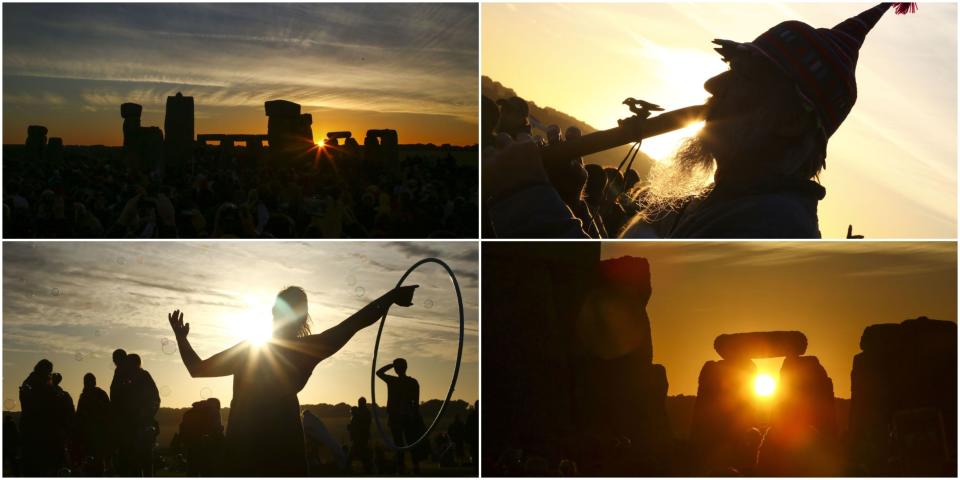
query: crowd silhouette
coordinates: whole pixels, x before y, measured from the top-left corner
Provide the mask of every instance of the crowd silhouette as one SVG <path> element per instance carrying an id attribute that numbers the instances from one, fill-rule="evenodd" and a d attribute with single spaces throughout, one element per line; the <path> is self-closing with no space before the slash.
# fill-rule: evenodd
<path id="1" fill-rule="evenodd" d="M 109 469 L 120 476 L 153 476 L 153 447 L 159 428 L 155 416 L 160 404 L 159 392 L 150 374 L 142 368 L 140 356 L 117 349 L 112 356 L 116 367 L 110 388 L 110 395 L 96 385 L 97 379 L 91 372 L 83 376 L 84 389 L 75 407 L 73 397 L 60 386 L 62 375 L 53 371 L 53 363 L 46 359 L 40 360 L 20 387 L 19 396 L 22 409 L 18 426 L 8 415 L 4 424 L 4 469 L 12 475 L 35 476 L 101 476 Z"/>
<path id="2" fill-rule="evenodd" d="M 406 154 L 396 162 L 357 169 L 363 162 L 361 150 L 342 148 L 334 155 L 318 155 L 323 161 L 259 163 L 241 148 L 227 154 L 213 146 L 197 146 L 189 168 L 168 168 L 163 175 L 127 169 L 118 148 L 98 147 L 66 147 L 60 158 L 35 161 L 19 146 L 4 146 L 4 237 L 11 238 L 458 238 L 476 237 L 477 187 L 476 166 L 459 165 L 450 150 L 430 145 Z M 313 152 L 335 149 L 332 145 Z"/>

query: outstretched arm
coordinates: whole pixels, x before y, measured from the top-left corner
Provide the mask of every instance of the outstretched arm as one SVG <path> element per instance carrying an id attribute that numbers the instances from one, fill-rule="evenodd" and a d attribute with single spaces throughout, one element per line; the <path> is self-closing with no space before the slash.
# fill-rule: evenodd
<path id="1" fill-rule="evenodd" d="M 182 360 L 188 371 L 192 377 L 215 377 L 231 375 L 236 371 L 242 357 L 240 353 L 243 349 L 244 341 L 207 359 L 201 359 L 195 351 L 187 338 L 189 331 L 189 323 L 184 324 L 182 311 L 176 310 L 167 316 L 174 332 Z"/>
<path id="2" fill-rule="evenodd" d="M 338 351 L 359 331 L 371 325 L 381 318 L 390 306 L 394 304 L 405 307 L 412 305 L 413 292 L 419 285 L 413 285 L 398 288 L 388 292 L 364 307 L 337 325 L 319 334 L 307 336 L 302 341 L 304 352 L 320 361 L 332 355 Z"/>

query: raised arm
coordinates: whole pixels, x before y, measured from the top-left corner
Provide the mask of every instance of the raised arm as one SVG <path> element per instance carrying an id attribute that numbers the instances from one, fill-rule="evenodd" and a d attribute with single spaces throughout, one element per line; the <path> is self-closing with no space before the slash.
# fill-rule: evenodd
<path id="1" fill-rule="evenodd" d="M 195 351 L 187 338 L 189 331 L 189 323 L 184 324 L 182 311 L 176 310 L 167 316 L 174 332 L 182 360 L 188 371 L 192 377 L 215 377 L 231 375 L 236 371 L 243 357 L 241 354 L 245 347 L 244 341 L 207 359 L 201 359 Z"/>
<path id="2" fill-rule="evenodd" d="M 412 299 L 414 292 L 418 285 L 399 287 L 390 291 L 373 301 L 337 325 L 319 334 L 306 336 L 301 343 L 304 352 L 321 361 L 337 352 L 359 331 L 371 325 L 381 318 L 390 306 L 394 304 L 406 307 L 412 305 Z"/>
<path id="3" fill-rule="evenodd" d="M 394 367 L 394 365 L 391 361 L 391 363 L 385 365 L 376 371 L 377 377 L 384 381 L 388 381 L 388 378 L 396 378 L 385 373 Z"/>

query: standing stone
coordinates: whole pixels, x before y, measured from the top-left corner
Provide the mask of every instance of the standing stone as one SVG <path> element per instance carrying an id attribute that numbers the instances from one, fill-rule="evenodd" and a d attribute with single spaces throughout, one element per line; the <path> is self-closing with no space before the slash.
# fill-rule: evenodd
<path id="1" fill-rule="evenodd" d="M 300 116 L 299 137 L 306 143 L 311 147 L 314 145 L 314 140 L 312 128 L 312 114 L 301 114 Z"/>
<path id="2" fill-rule="evenodd" d="M 816 356 L 787 356 L 782 366 L 771 421 L 758 457 L 758 474 L 765 476 L 834 476 L 843 474 L 839 447 L 833 383 Z"/>
<path id="3" fill-rule="evenodd" d="M 174 96 L 167 96 L 164 125 L 165 136 L 164 140 L 165 160 L 168 165 L 178 168 L 182 168 L 192 160 L 193 150 L 195 139 L 194 97 L 183 96 L 180 91 Z"/>
<path id="4" fill-rule="evenodd" d="M 306 152 L 308 148 L 307 141 L 304 137 L 303 124 L 305 120 L 301 115 L 301 106 L 293 102 L 282 100 L 265 101 L 265 112 L 268 117 L 268 137 L 271 153 L 279 158 L 291 161 L 295 159 L 298 155 Z M 310 142 L 312 145 L 312 133 Z"/>
<path id="5" fill-rule="evenodd" d="M 945 454 L 934 460 L 926 456 L 933 452 L 957 452 L 957 323 L 920 317 L 897 324 L 871 325 L 864 330 L 860 343 L 862 352 L 855 355 L 851 377 L 851 404 L 849 432 L 851 441 L 851 461 L 869 475 L 900 475 L 917 476 L 932 475 L 955 476 L 957 472 L 956 455 Z M 908 446 L 922 439 L 940 438 L 941 446 L 926 448 L 923 459 Z"/>
<path id="6" fill-rule="evenodd" d="M 123 103 L 121 106 L 121 116 L 123 119 L 123 153 L 124 161 L 129 171 L 140 171 L 142 160 L 143 141 L 141 127 L 141 122 L 142 106 L 134 103 Z"/>
<path id="7" fill-rule="evenodd" d="M 744 437 L 761 423 L 756 407 L 754 393 L 752 388 L 757 369 L 752 360 L 743 358 L 706 362 L 700 372 L 691 433 L 691 440 L 693 444 L 693 457 L 698 460 L 700 474 L 715 475 L 739 464 L 743 456 L 741 451 Z"/>
<path id="8" fill-rule="evenodd" d="M 47 137 L 48 129 L 44 126 L 32 125 L 27 128 L 27 138 L 25 142 L 27 157 L 28 158 L 34 161 L 39 161 L 43 159 L 43 155 L 47 144 Z"/>
<path id="9" fill-rule="evenodd" d="M 142 140 L 141 167 L 144 172 L 150 173 L 163 174 L 164 166 L 164 138 L 162 130 L 158 127 L 155 126 L 151 127 L 141 127 Z"/>
<path id="10" fill-rule="evenodd" d="M 63 159 L 64 147 L 62 137 L 50 137 L 46 149 L 44 152 L 44 156 L 47 162 L 54 163 L 60 163 Z"/>

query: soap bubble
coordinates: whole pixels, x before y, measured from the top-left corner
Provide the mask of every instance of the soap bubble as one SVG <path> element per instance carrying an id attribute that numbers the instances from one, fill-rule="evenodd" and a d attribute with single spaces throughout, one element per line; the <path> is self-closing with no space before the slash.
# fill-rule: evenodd
<path id="1" fill-rule="evenodd" d="M 359 297 L 363 297 L 365 293 L 365 291 L 364 287 L 360 286 L 357 286 L 354 291 L 356 296 Z"/>

